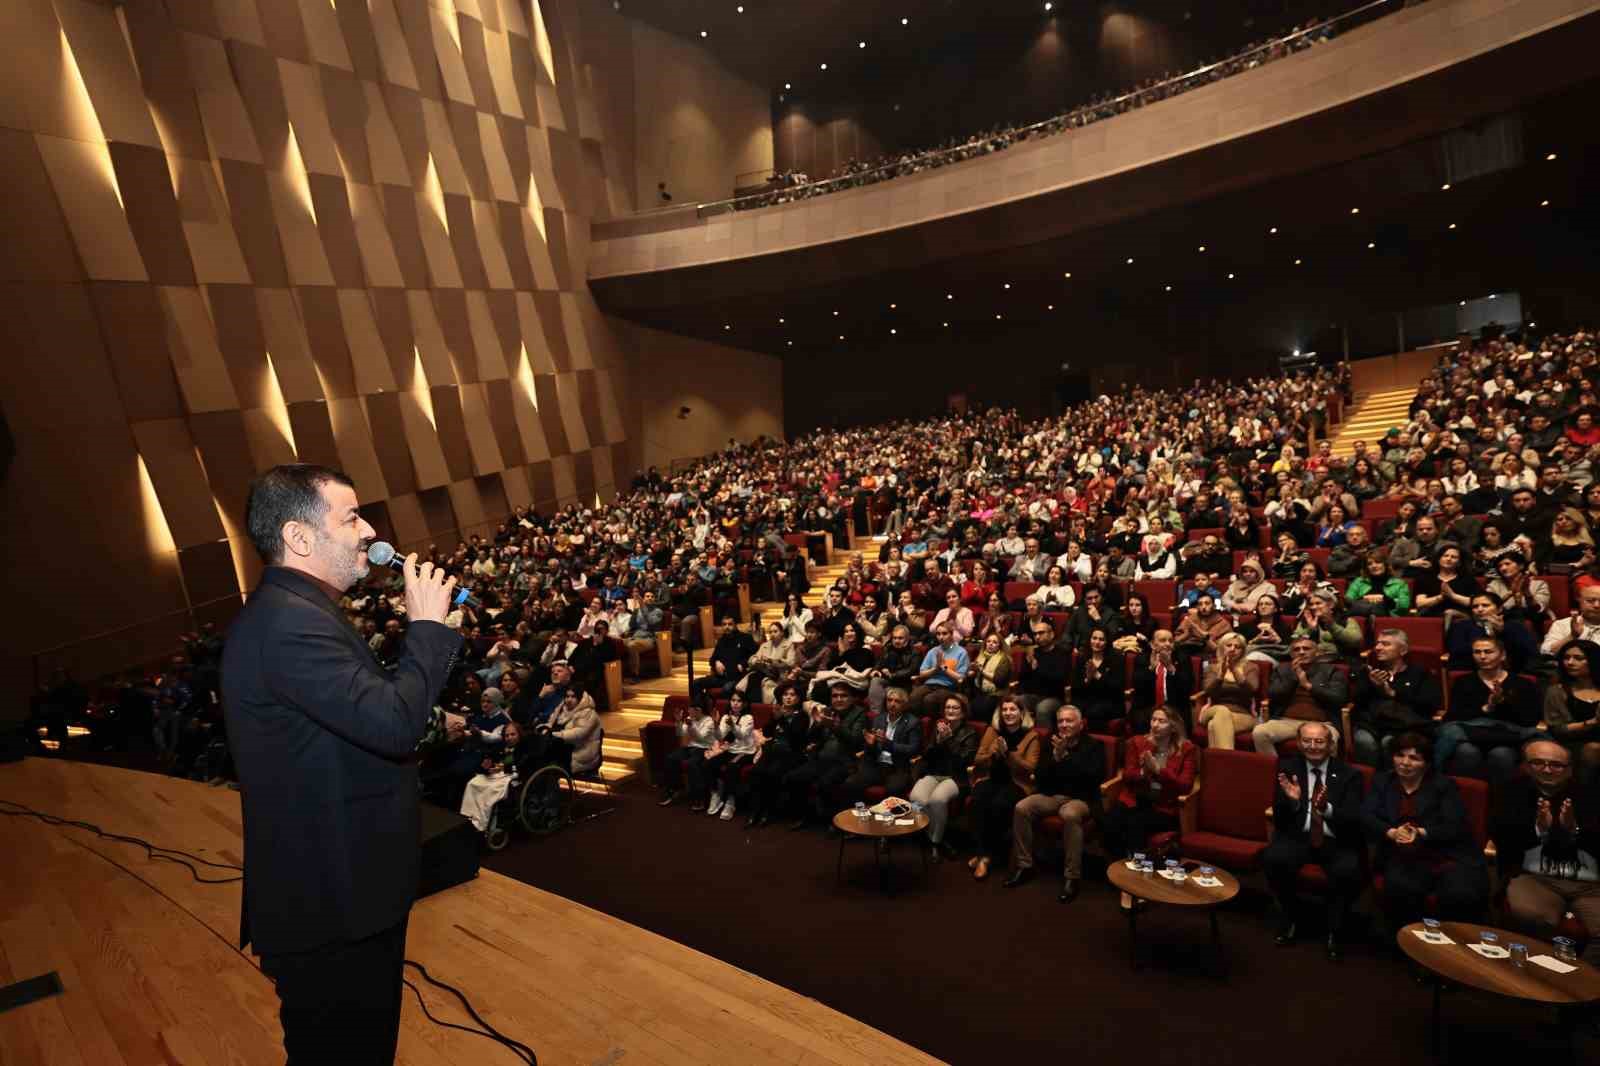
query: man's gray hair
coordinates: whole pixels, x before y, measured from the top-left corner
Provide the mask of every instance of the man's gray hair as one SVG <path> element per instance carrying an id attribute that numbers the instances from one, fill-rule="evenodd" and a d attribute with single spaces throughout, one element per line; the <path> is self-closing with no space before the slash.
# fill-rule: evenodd
<path id="1" fill-rule="evenodd" d="M 1409 650 L 1409 637 L 1405 630 L 1396 628 L 1387 628 L 1379 631 L 1378 635 L 1381 637 L 1388 637 L 1396 641 L 1400 646 L 1402 654 Z"/>

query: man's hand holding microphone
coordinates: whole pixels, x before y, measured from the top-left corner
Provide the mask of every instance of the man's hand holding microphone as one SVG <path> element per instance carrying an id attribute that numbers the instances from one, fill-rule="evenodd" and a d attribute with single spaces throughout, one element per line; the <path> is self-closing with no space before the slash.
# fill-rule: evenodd
<path id="1" fill-rule="evenodd" d="M 416 552 L 406 555 L 403 567 L 404 588 L 407 618 L 412 621 L 431 621 L 443 624 L 453 602 L 456 579 L 429 561 L 418 565 Z M 445 722 L 448 738 L 453 742 L 465 738 L 466 716 L 445 712 Z"/>

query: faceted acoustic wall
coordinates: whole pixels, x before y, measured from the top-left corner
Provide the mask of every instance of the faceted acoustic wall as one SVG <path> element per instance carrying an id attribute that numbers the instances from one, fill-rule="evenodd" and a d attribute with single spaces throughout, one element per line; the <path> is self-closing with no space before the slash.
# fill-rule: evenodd
<path id="1" fill-rule="evenodd" d="M 3 0 L 0 15 L 0 395 L 18 450 L 0 491 L 16 631 L 7 637 L 5 690 L 20 696 L 60 664 L 84 678 L 159 656 L 197 622 L 228 620 L 260 571 L 243 533 L 246 489 L 254 472 L 290 459 L 339 465 L 353 476 L 372 525 L 403 548 L 483 530 L 517 504 L 549 506 L 610 496 L 630 475 L 621 340 L 591 300 L 585 282 L 590 217 L 625 202 L 632 175 L 610 166 L 601 124 L 606 86 L 578 56 L 576 9 L 520 0 Z"/>

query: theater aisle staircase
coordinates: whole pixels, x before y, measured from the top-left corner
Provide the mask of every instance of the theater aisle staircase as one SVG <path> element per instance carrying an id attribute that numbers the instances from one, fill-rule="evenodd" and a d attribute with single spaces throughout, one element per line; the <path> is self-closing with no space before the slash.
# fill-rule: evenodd
<path id="1" fill-rule="evenodd" d="M 1414 386 L 1387 389 L 1356 395 L 1353 402 L 1346 410 L 1344 420 L 1337 426 L 1331 439 L 1334 455 L 1344 457 L 1353 455 L 1353 444 L 1359 440 L 1376 446 L 1391 427 L 1403 427 L 1410 419 L 1409 408 L 1419 389 Z"/>
<path id="2" fill-rule="evenodd" d="M 648 677 L 635 681 L 625 681 L 621 705 L 600 715 L 605 734 L 601 772 L 608 783 L 614 786 L 637 776 L 646 777 L 642 747 L 639 737 L 640 726 L 660 718 L 663 703 L 669 694 L 688 695 L 687 656 L 680 651 L 673 654 L 671 673 L 664 677 Z M 827 565 L 813 565 L 811 601 L 845 571 L 850 549 L 835 548 Z M 782 602 L 752 602 L 751 615 L 767 620 L 782 614 Z M 880 539 L 861 538 L 857 548 L 875 559 Z M 696 654 L 696 677 L 703 667 L 709 649 L 697 649 Z M 580 788 L 590 789 L 596 786 L 580 784 Z"/>

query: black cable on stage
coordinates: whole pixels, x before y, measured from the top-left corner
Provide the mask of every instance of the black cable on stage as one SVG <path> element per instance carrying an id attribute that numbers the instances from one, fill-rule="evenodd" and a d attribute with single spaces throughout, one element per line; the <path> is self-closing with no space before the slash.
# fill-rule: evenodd
<path id="1" fill-rule="evenodd" d="M 0 815 L 15 817 L 31 817 L 53 827 L 71 827 L 90 831 L 105 839 L 137 845 L 144 848 L 150 859 L 162 859 L 186 867 L 196 882 L 204 884 L 223 884 L 242 881 L 242 867 L 233 864 L 213 862 L 180 850 L 161 847 L 140 838 L 107 832 L 92 823 L 68 819 L 36 810 L 16 801 L 0 798 Z M 481 1036 L 504 1045 L 529 1066 L 537 1066 L 537 1056 L 530 1047 L 504 1035 L 484 1021 L 460 990 L 431 976 L 423 965 L 406 958 L 403 964 L 415 967 L 428 982 L 453 994 L 481 1029 L 477 1029 L 443 1021 L 430 1012 L 418 988 L 408 978 L 403 978 L 404 984 L 413 991 L 425 1016 L 436 1025 Z M 158 886 L 109 855 L 69 837 L 63 838 L 80 847 L 130 876 L 165 899 L 196 922 L 259 972 L 259 968 L 246 953 L 193 912 Z M 188 859 L 207 866 L 240 871 L 241 877 L 203 878 Z"/>
<path id="2" fill-rule="evenodd" d="M 242 881 L 242 867 L 233 864 L 213 862 L 183 851 L 157 846 L 141 838 L 107 832 L 91 823 L 63 818 L 36 810 L 16 801 L 0 798 L 0 815 L 35 818 L 50 826 L 79 828 L 92 832 L 105 839 L 136 845 L 145 849 L 148 858 L 168 861 L 186 867 L 197 882 L 204 884 L 224 884 Z M 222 878 L 203 878 L 192 863 L 197 863 L 215 868 L 239 871 L 241 876 Z"/>
<path id="3" fill-rule="evenodd" d="M 514 1052 L 530 1066 L 537 1066 L 537 1058 L 533 1049 L 500 1033 L 481 1018 L 463 993 L 451 985 L 433 978 L 422 964 L 410 959 L 405 959 L 403 964 L 415 967 L 426 981 L 455 995 L 472 1019 L 481 1027 L 481 1031 L 435 1019 L 423 1001 L 420 991 L 409 979 L 404 979 L 406 986 L 412 989 L 425 1015 L 437 1025 L 483 1036 L 496 1041 Z"/>

